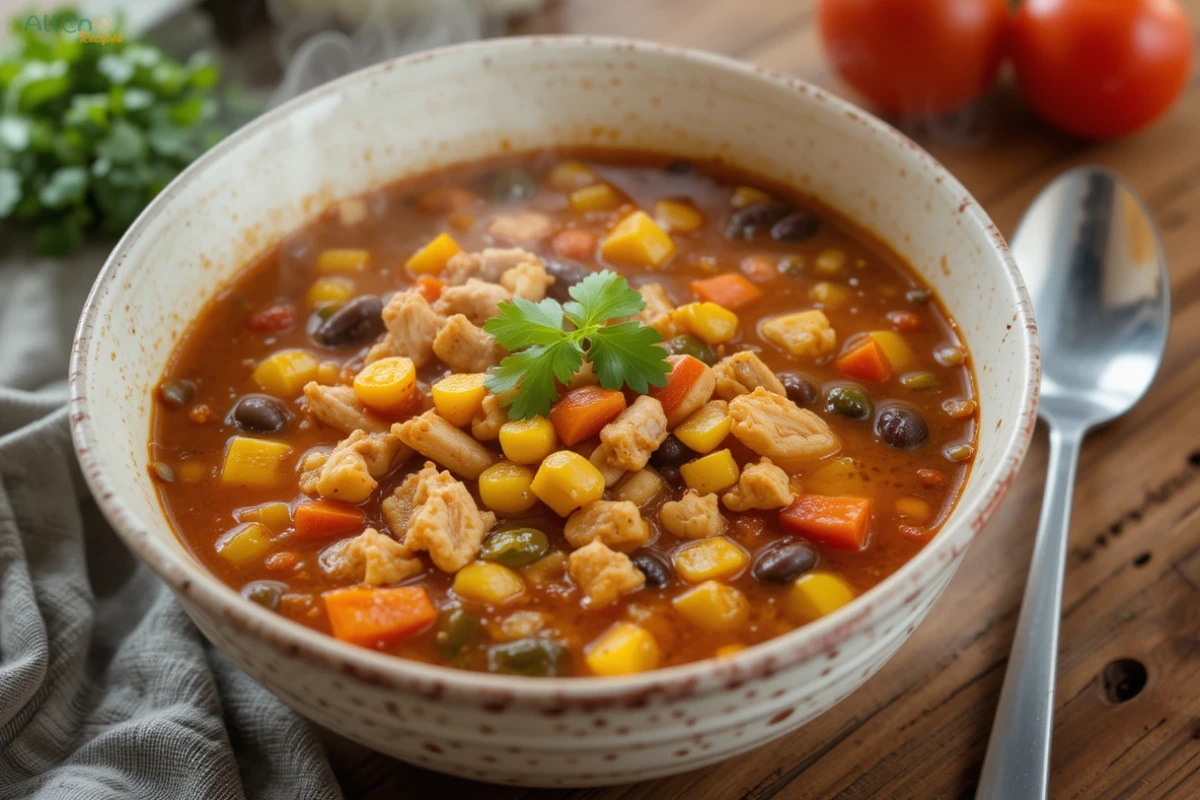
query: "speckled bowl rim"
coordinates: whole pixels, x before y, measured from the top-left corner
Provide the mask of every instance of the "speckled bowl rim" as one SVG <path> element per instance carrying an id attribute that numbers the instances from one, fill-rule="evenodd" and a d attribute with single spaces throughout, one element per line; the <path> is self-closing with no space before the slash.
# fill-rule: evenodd
<path id="1" fill-rule="evenodd" d="M 69 412 L 72 435 L 85 478 L 103 513 L 130 549 L 174 590 L 213 615 L 290 657 L 300 658 L 378 686 L 462 698 L 502 698 L 507 702 L 551 704 L 628 702 L 633 697 L 689 695 L 739 679 L 772 674 L 817 654 L 830 652 L 852 636 L 867 630 L 913 597 L 913 588 L 943 560 L 957 556 L 982 528 L 1008 490 L 1025 454 L 1035 426 L 1040 363 L 1032 306 L 1020 274 L 1004 240 L 980 206 L 940 163 L 897 130 L 853 105 L 799 79 L 716 54 L 637 40 L 572 35 L 494 39 L 422 52 L 364 69 L 323 85 L 259 117 L 224 140 L 184 171 L 146 208 L 114 248 L 87 299 L 73 344 L 69 384 Z M 399 67 L 424 61 L 532 47 L 552 49 L 587 49 L 659 55 L 741 75 L 824 101 L 831 114 L 842 114 L 869 128 L 874 136 L 911 151 L 930 168 L 926 180 L 939 180 L 964 199 L 961 214 L 989 235 L 993 252 L 1005 269 L 1004 279 L 1018 302 L 1012 326 L 1026 356 L 1020 375 L 1021 406 L 991 477 L 972 471 L 967 482 L 989 480 L 988 489 L 970 506 L 957 505 L 935 538 L 896 572 L 846 606 L 821 619 L 727 657 L 699 661 L 630 676 L 614 677 L 535 678 L 477 673 L 404 659 L 346 644 L 247 601 L 189 557 L 174 553 L 149 530 L 169 523 L 164 516 L 149 523 L 133 514 L 113 489 L 106 474 L 112 467 L 101 457 L 84 388 L 89 379 L 84 347 L 100 328 L 99 301 L 120 282 L 130 250 L 186 185 L 252 132 L 275 124 L 353 83 L 371 80 Z"/>

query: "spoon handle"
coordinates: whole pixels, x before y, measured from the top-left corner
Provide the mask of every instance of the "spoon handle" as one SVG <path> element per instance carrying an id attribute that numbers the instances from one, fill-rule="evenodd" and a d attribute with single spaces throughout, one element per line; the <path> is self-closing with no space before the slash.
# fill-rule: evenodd
<path id="1" fill-rule="evenodd" d="M 1058 642 L 1071 505 L 1078 458 L 1084 431 L 1082 425 L 1051 426 L 1049 463 L 1044 499 L 1029 574 L 1015 636 L 975 800 L 1046 800 L 1048 788 Z"/>

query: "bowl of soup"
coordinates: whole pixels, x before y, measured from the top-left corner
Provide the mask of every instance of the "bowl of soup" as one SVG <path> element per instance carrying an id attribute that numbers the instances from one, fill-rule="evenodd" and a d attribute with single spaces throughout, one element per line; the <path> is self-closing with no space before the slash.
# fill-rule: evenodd
<path id="1" fill-rule="evenodd" d="M 377 750 L 422 766 L 476 779 L 525 785 L 592 785 L 646 779 L 704 766 L 787 733 L 829 708 L 875 673 L 923 619 L 1012 480 L 1034 427 L 1038 358 L 1031 307 L 1004 241 L 976 203 L 938 163 L 886 124 L 806 83 L 716 56 L 623 40 L 555 38 L 493 41 L 426 53 L 365 70 L 306 94 L 233 134 L 168 187 L 121 240 L 93 290 L 79 328 L 72 371 L 72 427 L 85 474 L 105 514 L 130 548 L 168 583 L 201 631 L 257 680 L 302 715 Z"/>

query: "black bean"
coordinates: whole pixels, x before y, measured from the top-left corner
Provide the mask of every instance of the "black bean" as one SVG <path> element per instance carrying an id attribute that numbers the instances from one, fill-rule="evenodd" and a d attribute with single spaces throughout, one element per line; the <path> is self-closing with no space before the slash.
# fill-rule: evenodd
<path id="1" fill-rule="evenodd" d="M 881 408 L 875 420 L 875 431 L 885 443 L 894 448 L 901 449 L 914 449 L 921 446 L 928 437 L 928 428 L 921 415 L 914 409 L 898 404 L 894 404 Z"/>
<path id="2" fill-rule="evenodd" d="M 383 305 L 381 299 L 374 295 L 362 295 L 347 303 L 321 323 L 314 333 L 314 337 L 319 343 L 333 347 L 364 343 L 375 338 L 384 332 L 384 324 L 381 316 Z"/>
<path id="3" fill-rule="evenodd" d="M 764 202 L 751 204 L 737 210 L 732 214 L 725 230 L 726 238 L 750 240 L 760 233 L 768 231 L 778 222 L 789 215 L 794 209 L 790 204 L 778 202 Z"/>
<path id="4" fill-rule="evenodd" d="M 665 586 L 671 582 L 672 576 L 671 567 L 664 557 L 652 551 L 640 550 L 631 556 L 631 560 L 636 568 L 642 572 L 646 579 L 646 585 L 655 588 Z"/>
<path id="5" fill-rule="evenodd" d="M 547 295 L 561 303 L 571 300 L 568 290 L 593 272 L 589 268 L 575 262 L 549 259 L 544 262 L 548 273 L 555 278 L 555 283 L 547 288 Z"/>
<path id="6" fill-rule="evenodd" d="M 673 467 L 678 467 L 696 457 L 696 453 L 681 442 L 674 434 L 670 434 L 651 456 L 650 463 L 658 469 Z"/>
<path id="7" fill-rule="evenodd" d="M 782 584 L 790 582 L 805 572 L 812 569 L 817 564 L 817 556 L 814 550 L 803 542 L 785 541 L 770 543 L 758 552 L 750 573 L 758 582 L 773 584 Z"/>
<path id="8" fill-rule="evenodd" d="M 690 175 L 695 171 L 695 167 L 693 163 L 684 159 L 678 159 L 672 161 L 665 166 L 665 171 L 674 175 Z"/>
<path id="9" fill-rule="evenodd" d="M 819 218 L 807 211 L 798 210 L 777 221 L 772 227 L 770 231 L 772 238 L 778 241 L 795 242 L 802 242 L 811 239 L 818 231 L 820 224 Z"/>
<path id="10" fill-rule="evenodd" d="M 168 380 L 159 384 L 157 388 L 158 398 L 163 405 L 173 409 L 179 409 L 185 407 L 195 397 L 196 387 L 193 382 L 186 380 Z"/>
<path id="11" fill-rule="evenodd" d="M 526 168 L 517 166 L 506 166 L 495 169 L 483 178 L 489 199 L 497 203 L 519 203 L 531 199 L 537 192 L 537 181 L 533 174 Z"/>
<path id="12" fill-rule="evenodd" d="M 787 396 L 793 403 L 802 408 L 814 406 L 820 400 L 820 391 L 816 383 L 806 376 L 793 372 L 784 372 L 777 375 L 785 388 Z"/>
<path id="13" fill-rule="evenodd" d="M 240 428 L 257 433 L 274 433 L 286 426 L 292 415 L 280 400 L 266 395 L 250 394 L 240 398 L 230 413 L 230 421 Z"/>
<path id="14" fill-rule="evenodd" d="M 488 670 L 495 673 L 522 675 L 538 677 L 569 676 L 572 671 L 570 652 L 561 644 L 550 639 L 534 638 L 526 638 L 511 642 L 492 646 L 488 652 Z"/>
<path id="15" fill-rule="evenodd" d="M 911 289 L 906 292 L 905 297 L 911 303 L 919 305 L 923 305 L 928 303 L 930 299 L 930 295 L 928 291 L 921 289 Z"/>

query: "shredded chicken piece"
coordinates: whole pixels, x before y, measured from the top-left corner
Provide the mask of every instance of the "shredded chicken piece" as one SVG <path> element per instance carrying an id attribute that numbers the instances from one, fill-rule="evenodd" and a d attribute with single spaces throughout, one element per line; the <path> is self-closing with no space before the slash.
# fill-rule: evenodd
<path id="1" fill-rule="evenodd" d="M 579 548 L 598 540 L 618 551 L 631 552 L 646 544 L 650 535 L 649 525 L 642 517 L 637 505 L 627 501 L 596 500 L 589 503 L 571 514 L 565 525 L 564 536 L 572 547 Z"/>
<path id="2" fill-rule="evenodd" d="M 432 307 L 435 312 L 446 317 L 458 314 L 465 316 L 475 325 L 481 326 L 490 318 L 499 315 L 499 303 L 512 299 L 512 295 L 509 290 L 498 284 L 469 278 L 464 285 L 446 287 Z"/>
<path id="3" fill-rule="evenodd" d="M 383 309 L 382 316 L 387 332 L 382 340 L 370 349 L 366 360 L 367 364 L 385 357 L 400 356 L 410 358 L 419 369 L 433 358 L 433 344 L 438 332 L 446 322 L 445 317 L 432 308 L 424 296 L 413 290 L 395 293 Z"/>
<path id="4" fill-rule="evenodd" d="M 457 314 L 448 319 L 433 343 L 433 350 L 441 361 L 456 372 L 474 373 L 483 372 L 499 363 L 503 359 L 505 352 L 492 336 L 474 324 L 465 315 Z"/>
<path id="5" fill-rule="evenodd" d="M 671 317 L 671 312 L 675 309 L 675 305 L 670 299 L 662 285 L 657 283 L 650 283 L 637 288 L 646 304 L 644 309 L 633 318 L 656 330 L 667 340 L 678 334 L 677 328 Z"/>
<path id="6" fill-rule="evenodd" d="M 729 403 L 729 413 L 732 420 L 732 435 L 759 455 L 768 457 L 776 464 L 788 470 L 833 454 L 840 449 L 840 442 L 827 423 L 811 411 L 799 408 L 794 402 L 759 387 L 749 394 L 736 397 Z"/>
<path id="7" fill-rule="evenodd" d="M 548 627 L 548 616 L 538 611 L 528 610 L 519 610 L 498 621 L 490 623 L 487 627 L 489 633 L 494 639 L 505 642 L 532 637 Z"/>
<path id="8" fill-rule="evenodd" d="M 472 437 L 437 414 L 433 409 L 421 415 L 392 426 L 392 432 L 400 441 L 459 476 L 476 481 L 480 474 L 499 460 L 494 453 Z"/>
<path id="9" fill-rule="evenodd" d="M 753 351 L 740 351 L 721 360 L 713 368 L 716 379 L 716 394 L 723 399 L 728 401 L 739 395 L 748 394 L 760 386 L 773 393 L 786 396 L 786 388 L 773 372 Z"/>
<path id="10" fill-rule="evenodd" d="M 427 462 L 421 471 L 409 476 L 382 505 L 385 517 L 394 534 L 403 531 L 403 545 L 411 551 L 428 551 L 434 564 L 442 571 L 452 573 L 467 565 L 477 557 L 484 537 L 497 521 L 492 511 L 481 512 L 466 486 L 447 472 L 439 472 L 433 463 Z"/>
<path id="11" fill-rule="evenodd" d="M 377 417 L 365 408 L 354 392 L 352 387 L 343 385 L 323 386 L 314 381 L 306 384 L 303 391 L 306 399 L 308 411 L 319 421 L 337 429 L 346 435 L 358 430 L 370 433 L 378 433 L 388 430 L 388 423 Z"/>
<path id="12" fill-rule="evenodd" d="M 534 211 L 522 211 L 516 213 L 497 216 L 490 223 L 487 230 L 488 234 L 497 239 L 519 244 L 535 244 L 549 235 L 553 229 L 553 223 L 548 215 Z"/>
<path id="13" fill-rule="evenodd" d="M 760 324 L 760 329 L 764 337 L 795 357 L 819 357 L 832 352 L 836 346 L 836 334 L 825 314 L 819 310 L 809 310 L 801 312 L 783 315 L 771 318 Z"/>
<path id="14" fill-rule="evenodd" d="M 758 463 L 745 466 L 740 474 L 738 484 L 723 495 L 722 500 L 730 511 L 740 512 L 756 509 L 762 510 L 783 508 L 791 504 L 795 496 L 790 485 L 790 478 L 786 472 L 772 463 L 770 459 L 763 457 Z"/>
<path id="15" fill-rule="evenodd" d="M 521 248 L 487 248 L 481 251 L 472 253 L 460 252 L 451 257 L 440 276 L 443 281 L 450 285 L 460 285 L 472 277 L 491 282 L 497 282 L 506 271 L 525 263 L 542 263 L 537 256 Z"/>
<path id="16" fill-rule="evenodd" d="M 323 570 L 336 578 L 353 580 L 375 586 L 391 585 L 421 573 L 425 568 L 421 560 L 410 550 L 399 542 L 374 528 L 368 528 L 358 536 L 338 542 L 322 552 L 319 561 Z"/>
<path id="17" fill-rule="evenodd" d="M 545 298 L 548 287 L 554 284 L 556 280 L 553 276 L 549 275 L 544 265 L 540 261 L 522 263 L 504 272 L 500 279 L 500 284 L 514 296 L 533 302 L 539 302 Z"/>
<path id="18" fill-rule="evenodd" d="M 569 576 L 582 590 L 586 596 L 588 607 L 596 609 L 610 605 L 624 594 L 638 590 L 645 584 L 645 576 L 632 562 L 627 555 L 613 550 L 598 539 L 570 554 L 568 561 Z"/>
<path id="19" fill-rule="evenodd" d="M 499 430 L 509 419 L 506 409 L 502 405 L 498 396 L 489 392 L 483 399 L 480 410 L 471 421 L 471 433 L 477 441 L 493 441 L 499 438 Z"/>
<path id="20" fill-rule="evenodd" d="M 600 433 L 601 442 L 607 446 L 606 458 L 609 465 L 629 471 L 641 470 L 646 465 L 650 457 L 667 437 L 667 418 L 659 401 L 646 395 L 640 396 L 615 419 L 604 427 Z"/>
<path id="21" fill-rule="evenodd" d="M 311 494 L 316 493 L 323 497 L 357 504 L 366 500 L 378 485 L 378 480 L 410 456 L 413 452 L 388 431 L 368 434 L 361 430 L 356 430 L 350 436 L 338 443 L 330 453 L 307 459 L 299 483 L 301 490 Z"/>
<path id="22" fill-rule="evenodd" d="M 725 531 L 726 522 L 720 510 L 717 496 L 713 494 L 700 495 L 694 490 L 689 490 L 677 501 L 670 501 L 663 504 L 660 510 L 659 519 L 664 528 L 674 536 L 685 539 L 698 539 L 721 535 Z"/>

